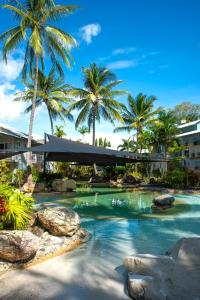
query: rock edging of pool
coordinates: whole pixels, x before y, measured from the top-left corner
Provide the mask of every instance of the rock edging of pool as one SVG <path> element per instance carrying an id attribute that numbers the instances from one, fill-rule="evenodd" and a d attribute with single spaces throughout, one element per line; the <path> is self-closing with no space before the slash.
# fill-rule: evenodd
<path id="1" fill-rule="evenodd" d="M 82 243 L 86 242 L 90 235 L 85 229 L 80 227 L 80 219 L 77 213 L 70 209 L 62 207 L 55 207 L 51 208 L 46 208 L 33 215 L 29 228 L 26 230 L 6 230 L 0 231 L 0 273 L 19 268 L 25 268 L 72 250 Z"/>
<path id="2" fill-rule="evenodd" d="M 134 299 L 142 299 L 165 300 L 163 299 L 178 300 L 199 299 L 200 291 L 199 279 L 200 277 L 200 237 L 195 238 L 181 238 L 168 253 L 168 255 L 162 255 L 140 254 L 126 257 L 123 264 L 128 272 L 128 289 L 130 296 Z"/>

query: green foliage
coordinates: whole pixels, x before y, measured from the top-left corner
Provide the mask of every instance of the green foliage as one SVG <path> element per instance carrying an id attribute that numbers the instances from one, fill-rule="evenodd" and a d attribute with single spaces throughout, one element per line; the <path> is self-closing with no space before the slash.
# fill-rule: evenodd
<path id="1" fill-rule="evenodd" d="M 72 121 L 73 119 L 72 115 L 68 113 L 65 107 L 70 101 L 66 95 L 66 90 L 68 86 L 67 84 L 64 84 L 64 80 L 60 77 L 56 77 L 55 70 L 52 68 L 46 77 L 43 72 L 39 70 L 38 79 L 38 85 L 36 103 L 36 108 L 41 106 L 43 104 L 46 106 L 50 121 L 52 134 L 54 133 L 53 122 L 59 119 L 63 121 L 67 118 L 68 120 Z M 27 108 L 26 107 L 25 113 L 30 113 L 32 110 L 32 101 L 34 93 L 34 81 L 26 84 L 27 87 L 26 91 L 18 93 L 14 101 L 22 101 L 29 104 Z M 58 136 L 58 127 L 56 133 L 57 137 L 62 137 L 61 129 Z"/>
<path id="2" fill-rule="evenodd" d="M 95 139 L 95 146 L 104 148 L 111 147 L 111 142 L 109 141 L 105 138 L 104 139 L 100 137 L 101 138 Z"/>
<path id="3" fill-rule="evenodd" d="M 3 43 L 3 58 L 7 63 L 7 57 L 10 52 L 16 50 L 21 42 L 25 41 L 26 45 L 24 64 L 22 72 L 23 78 L 26 78 L 27 72 L 30 72 L 31 77 L 34 78 L 35 70 L 35 58 L 36 56 L 40 58 L 42 68 L 44 68 L 44 63 L 45 53 L 48 53 L 48 57 L 51 61 L 53 66 L 57 69 L 62 76 L 63 74 L 62 67 L 57 57 L 60 57 L 63 62 L 69 67 L 71 64 L 72 58 L 68 47 L 77 45 L 74 38 L 64 31 L 49 23 L 73 12 L 78 7 L 71 5 L 68 6 L 64 5 L 57 5 L 52 1 L 43 1 L 45 0 L 35 1 L 29 0 L 27 1 L 12 1 L 14 5 L 4 5 L 3 7 L 11 11 L 17 21 L 17 26 L 1 34 L 0 39 Z"/>
<path id="4" fill-rule="evenodd" d="M 194 121 L 200 119 L 200 104 L 194 104 L 190 102 L 183 102 L 183 103 L 176 105 L 172 111 L 174 115 L 176 118 L 178 124 L 181 124 L 182 121 L 189 122 Z"/>
<path id="5" fill-rule="evenodd" d="M 21 169 L 17 169 L 15 173 L 13 174 L 12 183 L 19 187 L 21 187 L 24 183 L 26 179 L 27 172 L 26 171 Z"/>
<path id="6" fill-rule="evenodd" d="M 0 184 L 4 184 L 9 182 L 10 181 L 12 176 L 9 164 L 6 160 L 1 160 L 0 163 Z"/>
<path id="7" fill-rule="evenodd" d="M 73 88 L 69 89 L 68 93 L 69 97 L 71 97 L 76 100 L 69 108 L 69 112 L 76 110 L 78 110 L 79 114 L 76 120 L 75 125 L 77 129 L 81 124 L 87 123 L 89 130 L 92 128 L 93 130 L 93 144 L 95 141 L 95 121 L 100 122 L 101 118 L 112 123 L 116 120 L 123 122 L 120 112 L 122 106 L 116 99 L 117 96 L 125 94 L 125 92 L 121 90 L 115 90 L 113 89 L 123 81 L 117 80 L 115 74 L 104 67 L 99 67 L 95 64 L 91 64 L 89 68 L 82 68 L 84 79 L 84 89 L 77 88 Z"/>
<path id="8" fill-rule="evenodd" d="M 61 124 L 61 126 L 56 125 L 55 128 L 55 130 L 54 135 L 60 138 L 61 138 L 66 135 L 65 131 L 62 129 L 64 128 Z"/>
<path id="9" fill-rule="evenodd" d="M 20 190 L 15 189 L 9 185 L 3 184 L 5 185 L 0 185 L 0 219 L 1 227 L 7 229 L 24 229 L 28 223 L 31 217 L 30 217 L 33 210 L 33 206 L 34 200 L 29 194 L 24 194 L 19 191 Z"/>
<path id="10" fill-rule="evenodd" d="M 186 179 L 186 173 L 185 169 L 179 168 L 179 170 L 178 168 L 168 171 L 167 175 L 165 175 L 163 179 L 169 186 L 169 187 L 176 188 L 183 188 L 185 187 Z"/>
<path id="11" fill-rule="evenodd" d="M 133 98 L 130 94 L 128 97 L 128 109 L 124 104 L 123 108 L 123 112 L 122 115 L 125 125 L 118 127 L 114 130 L 114 132 L 118 132 L 125 131 L 131 132 L 132 130 L 136 130 L 136 148 L 137 150 L 141 149 L 139 143 L 139 139 L 142 131 L 144 127 L 151 123 L 155 121 L 155 117 L 158 113 L 160 109 L 155 110 L 153 106 L 156 99 L 156 97 L 152 96 L 147 97 L 147 96 L 141 93 L 139 94 L 138 94 L 136 98 Z"/>
<path id="12" fill-rule="evenodd" d="M 122 141 L 123 143 L 118 146 L 118 150 L 122 151 L 135 152 L 136 148 L 136 142 L 130 137 L 127 139 L 122 139 Z"/>

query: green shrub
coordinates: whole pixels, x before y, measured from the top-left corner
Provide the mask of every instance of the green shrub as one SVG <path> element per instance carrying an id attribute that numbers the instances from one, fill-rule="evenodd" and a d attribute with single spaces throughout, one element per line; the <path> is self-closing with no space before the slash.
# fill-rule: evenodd
<path id="1" fill-rule="evenodd" d="M 4 160 L 3 160 L 1 161 L 0 162 L 0 184 L 10 183 L 9 182 L 11 181 L 12 175 L 10 168 L 10 166 L 8 162 Z"/>
<path id="2" fill-rule="evenodd" d="M 9 185 L 7 184 L 3 184 L 5 185 L 0 185 L 0 218 L 1 228 L 6 229 L 24 229 L 27 225 L 31 217 L 30 217 L 33 210 L 33 206 L 34 200 L 29 194 L 24 194 L 19 191 L 20 190 L 15 189 Z"/>
<path id="3" fill-rule="evenodd" d="M 183 169 L 173 169 L 175 170 L 168 171 L 167 175 L 163 178 L 164 180 L 170 187 L 175 188 L 183 188 L 185 187 L 186 179 L 186 171 Z"/>

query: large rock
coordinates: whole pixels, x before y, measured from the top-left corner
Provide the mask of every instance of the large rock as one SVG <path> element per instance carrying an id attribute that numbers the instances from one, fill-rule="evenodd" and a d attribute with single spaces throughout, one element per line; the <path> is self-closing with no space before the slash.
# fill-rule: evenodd
<path id="1" fill-rule="evenodd" d="M 69 180 L 67 179 L 55 179 L 52 184 L 52 187 L 53 191 L 60 192 L 67 192 L 65 191 L 69 190 L 71 191 L 76 189 L 76 182 L 74 180 L 70 179 Z"/>
<path id="2" fill-rule="evenodd" d="M 136 184 L 141 183 L 141 179 L 138 177 L 131 175 L 126 175 L 123 179 L 123 183 L 128 184 Z"/>
<path id="3" fill-rule="evenodd" d="M 166 195 L 161 195 L 157 197 L 154 198 L 153 202 L 155 206 L 170 206 L 168 207 L 172 206 L 172 205 L 175 200 L 175 199 L 172 195 L 164 194 Z"/>
<path id="4" fill-rule="evenodd" d="M 27 179 L 27 182 L 23 185 L 22 189 L 24 192 L 31 193 L 35 193 L 44 192 L 45 190 L 45 184 L 43 183 L 38 183 L 34 182 L 32 174 L 30 174 Z"/>
<path id="5" fill-rule="evenodd" d="M 32 233 L 28 231 L 22 230 L 15 230 L 11 231 L 0 231 L 0 258 L 11 262 L 15 262 L 27 260 L 32 258 L 36 253 L 38 249 L 39 245 L 39 238 Z"/>
<path id="6" fill-rule="evenodd" d="M 46 229 L 52 234 L 58 236 L 71 236 L 79 229 L 80 225 L 80 219 L 78 214 L 71 209 L 63 207 L 55 207 L 51 208 L 47 208 L 38 212 L 38 218 L 40 222 L 43 226 Z"/>
<path id="7" fill-rule="evenodd" d="M 185 238 L 178 241 L 171 251 L 169 251 L 170 256 L 166 255 L 160 255 L 140 254 L 127 257 L 124 261 L 124 265 L 128 272 L 128 288 L 130 296 L 134 299 L 152 300 L 163 299 L 177 300 L 200 299 L 200 287 L 199 283 L 200 273 L 200 238 Z"/>

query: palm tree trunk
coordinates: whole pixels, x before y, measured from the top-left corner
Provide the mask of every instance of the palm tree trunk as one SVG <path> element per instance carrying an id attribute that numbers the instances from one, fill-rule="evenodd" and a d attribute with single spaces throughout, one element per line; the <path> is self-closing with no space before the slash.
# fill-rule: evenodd
<path id="1" fill-rule="evenodd" d="M 93 108 L 93 124 L 92 139 L 92 145 L 95 146 L 95 138 L 96 124 L 95 112 L 95 108 Z M 96 163 L 94 163 L 93 167 L 94 165 L 94 171 L 95 175 L 99 175 L 98 174 Z"/>
<path id="2" fill-rule="evenodd" d="M 29 125 L 28 140 L 27 147 L 29 148 L 31 147 L 32 135 L 34 119 L 35 116 L 36 104 L 37 91 L 38 85 L 38 70 L 39 58 L 37 54 L 36 53 L 35 61 L 36 65 L 35 66 L 35 71 L 34 88 L 34 92 L 32 102 L 32 108 L 30 118 Z M 27 161 L 27 165 L 32 165 L 31 156 L 31 152 L 28 152 Z"/>

